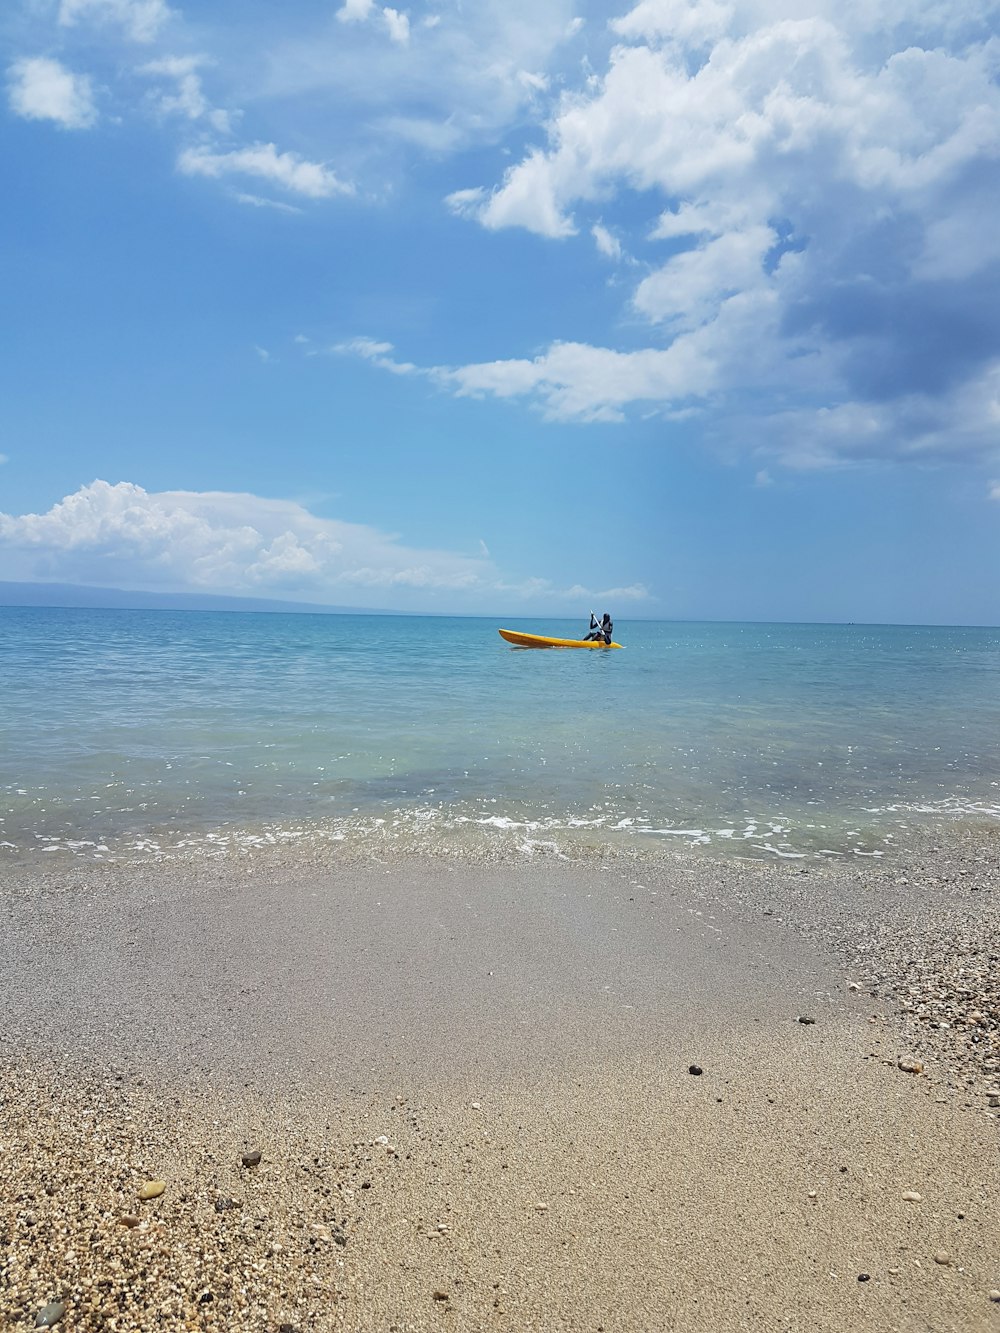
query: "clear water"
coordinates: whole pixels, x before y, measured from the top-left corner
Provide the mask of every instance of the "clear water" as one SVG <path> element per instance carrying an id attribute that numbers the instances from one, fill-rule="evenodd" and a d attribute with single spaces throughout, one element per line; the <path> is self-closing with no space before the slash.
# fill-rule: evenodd
<path id="1" fill-rule="evenodd" d="M 505 836 L 524 843 L 568 836 L 709 844 L 759 856 L 861 854 L 881 851 L 915 823 L 1000 819 L 1000 629 L 640 622 L 617 621 L 623 652 L 525 651 L 504 644 L 493 621 L 470 619 L 0 608 L 0 842 L 9 855 L 58 849 L 96 857 L 301 840 Z M 507 625 L 533 632 L 576 635 L 585 622 L 508 620 Z"/>

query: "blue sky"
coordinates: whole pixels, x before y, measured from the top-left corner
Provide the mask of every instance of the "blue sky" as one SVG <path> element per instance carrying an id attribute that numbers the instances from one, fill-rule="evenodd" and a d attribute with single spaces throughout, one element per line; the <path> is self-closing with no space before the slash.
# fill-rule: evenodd
<path id="1" fill-rule="evenodd" d="M 996 5 L 982 0 L 824 0 L 646 0 L 618 5 L 549 0 L 413 4 L 128 0 L 9 0 L 0 17 L 4 365 L 0 416 L 0 579 L 241 595 L 420 611 L 582 617 L 595 605 L 629 616 L 1000 623 L 1000 48 Z"/>

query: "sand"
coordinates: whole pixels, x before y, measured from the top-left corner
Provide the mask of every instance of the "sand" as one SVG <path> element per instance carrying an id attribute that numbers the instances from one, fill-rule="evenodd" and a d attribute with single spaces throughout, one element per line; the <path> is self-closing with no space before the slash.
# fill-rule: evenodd
<path id="1" fill-rule="evenodd" d="M 38 1310 L 58 1302 L 61 1330 L 596 1330 L 961 1330 L 1000 1330 L 1000 1101 L 989 1093 L 1000 1078 L 996 843 L 980 835 L 877 862 L 802 867 L 578 849 L 572 860 L 330 859 L 308 863 L 274 855 L 141 865 L 5 865 L 0 890 L 0 960 L 4 1021 L 0 1052 L 0 1328 L 32 1328 Z M 141 1184 L 164 1180 L 162 1196 L 140 1203 Z"/>

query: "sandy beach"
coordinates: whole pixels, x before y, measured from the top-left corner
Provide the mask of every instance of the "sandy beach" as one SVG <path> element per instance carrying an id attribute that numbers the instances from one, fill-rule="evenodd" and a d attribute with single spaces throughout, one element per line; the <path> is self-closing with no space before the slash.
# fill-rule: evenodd
<path id="1" fill-rule="evenodd" d="M 0 892 L 3 1028 L 0 1040 L 0 1328 L 32 1328 L 41 1310 L 63 1330 L 387 1330 L 927 1330 L 971 1333 L 1000 1328 L 1000 1069 L 996 843 L 983 836 L 956 837 L 886 861 L 804 866 L 604 851 L 496 862 L 444 858 L 299 860 L 273 855 L 140 865 L 6 862 Z M 146 1183 L 164 1182 L 157 1198 L 139 1200 Z"/>

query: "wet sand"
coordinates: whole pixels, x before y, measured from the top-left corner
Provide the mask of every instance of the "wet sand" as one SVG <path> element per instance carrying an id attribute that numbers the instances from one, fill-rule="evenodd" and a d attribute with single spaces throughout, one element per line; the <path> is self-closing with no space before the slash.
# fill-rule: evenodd
<path id="1" fill-rule="evenodd" d="M 4 866 L 0 883 L 0 960 L 4 1018 L 0 1060 L 0 1328 L 30 1328 L 40 1307 L 62 1304 L 60 1329 L 433 1330 L 987 1330 L 1000 1328 L 1000 1113 L 988 1095 L 998 1073 L 996 845 L 981 838 L 885 865 L 763 866 L 688 856 L 646 858 L 608 852 L 492 865 L 432 858 L 295 864 L 276 856 L 140 866 Z M 166 1184 L 160 1198 L 140 1203 L 138 1187 L 155 1178 Z"/>

